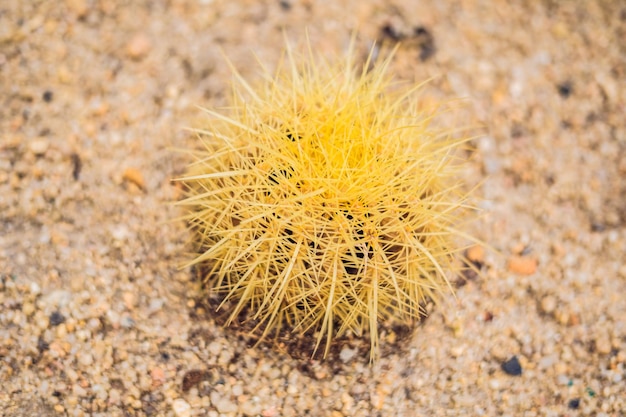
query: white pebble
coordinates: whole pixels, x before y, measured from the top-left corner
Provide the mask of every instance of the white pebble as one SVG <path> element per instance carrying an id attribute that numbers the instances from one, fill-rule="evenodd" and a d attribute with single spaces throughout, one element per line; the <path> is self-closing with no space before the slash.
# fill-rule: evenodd
<path id="1" fill-rule="evenodd" d="M 43 155 L 47 150 L 49 146 L 49 142 L 47 139 L 43 138 L 33 139 L 29 144 L 29 149 L 33 154 L 38 155 Z"/>
<path id="2" fill-rule="evenodd" d="M 253 398 L 249 400 L 244 402 L 240 407 L 240 412 L 245 416 L 256 416 L 260 414 L 261 414 L 262 408 L 261 410 L 261 406 L 256 400 L 255 402 Z"/>
<path id="3" fill-rule="evenodd" d="M 232 388 L 232 395 L 236 396 L 237 397 L 243 394 L 243 389 L 242 385 L 239 384 L 235 384 Z"/>
<path id="4" fill-rule="evenodd" d="M 191 406 L 184 400 L 179 398 L 173 401 L 172 406 L 174 413 L 177 417 L 190 417 L 191 415 Z"/>
<path id="5" fill-rule="evenodd" d="M 78 361 L 81 365 L 88 366 L 92 365 L 93 363 L 93 358 L 91 354 L 87 353 L 83 353 L 78 356 Z"/>
<path id="6" fill-rule="evenodd" d="M 237 405 L 231 401 L 227 398 L 222 397 L 220 393 L 216 391 L 212 391 L 210 395 L 211 402 L 214 407 L 221 413 L 233 413 L 238 411 Z"/>
<path id="7" fill-rule="evenodd" d="M 157 311 L 161 310 L 165 302 L 165 300 L 161 298 L 157 298 L 159 299 L 154 299 L 150 301 L 149 309 L 151 313 L 157 312 Z"/>
<path id="8" fill-rule="evenodd" d="M 41 292 L 41 288 L 39 284 L 35 282 L 31 282 L 30 285 L 30 291 L 32 295 L 39 295 Z"/>
<path id="9" fill-rule="evenodd" d="M 489 387 L 493 390 L 498 390 L 501 386 L 500 380 L 498 379 L 491 379 L 489 382 Z"/>
<path id="10" fill-rule="evenodd" d="M 552 313 L 556 309 L 557 303 L 556 299 L 554 296 L 548 295 L 543 298 L 541 302 L 541 308 L 544 313 L 548 314 Z"/>
<path id="11" fill-rule="evenodd" d="M 207 347 L 208 352 L 212 355 L 215 356 L 217 356 L 222 350 L 222 344 L 216 341 L 212 341 Z"/>
<path id="12" fill-rule="evenodd" d="M 87 391 L 79 385 L 78 384 L 74 384 L 72 388 L 72 391 L 75 396 L 80 397 L 84 397 L 87 395 Z"/>
<path id="13" fill-rule="evenodd" d="M 344 347 L 341 351 L 339 356 L 341 361 L 345 363 L 349 361 L 356 355 L 357 351 L 357 349 L 350 349 L 346 347 Z"/>

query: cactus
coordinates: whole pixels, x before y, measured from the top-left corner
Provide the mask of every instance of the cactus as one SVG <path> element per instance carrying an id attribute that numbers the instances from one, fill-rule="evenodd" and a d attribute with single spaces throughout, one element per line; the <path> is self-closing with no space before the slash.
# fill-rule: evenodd
<path id="1" fill-rule="evenodd" d="M 252 85 L 235 72 L 230 105 L 223 113 L 205 109 L 212 121 L 205 127 L 194 129 L 202 148 L 191 152 L 195 159 L 181 180 L 186 191 L 185 199 L 179 201 L 195 242 L 195 257 L 188 265 L 201 265 L 206 288 L 230 306 L 227 323 L 250 320 L 253 332 L 262 338 L 276 331 L 291 331 L 303 335 L 315 335 L 314 353 L 323 345 L 325 357 L 334 339 L 349 334 L 370 336 L 372 360 L 379 354 L 379 323 L 391 319 L 410 324 L 423 316 L 425 303 L 451 290 L 450 277 L 463 267 L 456 258 L 462 250 L 457 241 L 467 235 L 456 228 L 474 212 L 458 174 L 463 162 L 458 151 L 468 140 L 455 137 L 451 130 L 435 129 L 431 122 L 440 110 L 422 105 L 417 95 L 420 85 L 401 90 L 387 74 L 392 55 L 375 65 L 371 56 L 359 71 L 355 69 L 352 48 L 345 62 L 335 65 L 309 54 L 303 58 L 288 50 L 286 63 L 259 85 Z"/>

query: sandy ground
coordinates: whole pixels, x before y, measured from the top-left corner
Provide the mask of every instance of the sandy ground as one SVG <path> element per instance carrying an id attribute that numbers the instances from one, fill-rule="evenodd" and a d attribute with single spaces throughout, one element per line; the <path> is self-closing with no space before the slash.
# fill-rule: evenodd
<path id="1" fill-rule="evenodd" d="M 40 1 L 5 0 L 0 3 L 0 409 L 3 416 L 205 416 L 626 416 L 626 81 L 626 7 L 618 1 L 353 1 L 91 0 Z M 186 252 L 184 225 L 170 221 L 177 213 L 168 203 L 178 197 L 170 179 L 183 171 L 187 160 L 170 149 L 195 145 L 183 128 L 197 123 L 201 115 L 195 105 L 223 105 L 231 75 L 221 50 L 249 80 L 260 75 L 256 59 L 271 68 L 278 62 L 285 38 L 296 43 L 303 40 L 306 26 L 313 49 L 329 56 L 344 52 L 355 30 L 359 49 L 366 52 L 374 41 L 404 40 L 391 67 L 398 77 L 412 82 L 435 76 L 427 90 L 432 97 L 469 99 L 467 122 L 482 126 L 466 173 L 470 183 L 484 181 L 480 189 L 484 214 L 473 232 L 495 249 L 485 254 L 483 273 L 439 306 L 411 337 L 396 344 L 375 366 L 369 366 L 367 352 L 345 348 L 341 359 L 326 361 L 294 359 L 278 348 L 250 346 L 238 332 L 221 328 L 195 302 L 199 290 L 189 271 L 177 269 Z"/>

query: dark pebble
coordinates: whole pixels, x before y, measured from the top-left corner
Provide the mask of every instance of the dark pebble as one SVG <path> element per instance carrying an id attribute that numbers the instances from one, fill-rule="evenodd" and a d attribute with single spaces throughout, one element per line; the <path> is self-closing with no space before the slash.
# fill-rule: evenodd
<path id="1" fill-rule="evenodd" d="M 37 343 L 37 348 L 40 353 L 41 353 L 49 349 L 49 343 L 48 343 L 41 337 L 39 337 Z"/>
<path id="2" fill-rule="evenodd" d="M 522 373 L 522 368 L 517 357 L 518 356 L 513 356 L 512 358 L 502 364 L 502 370 L 509 375 L 516 376 L 520 376 Z"/>
<path id="3" fill-rule="evenodd" d="M 43 100 L 47 103 L 51 102 L 53 98 L 53 92 L 48 90 L 46 90 L 43 94 L 42 96 Z"/>
<path id="4" fill-rule="evenodd" d="M 190 370 L 183 376 L 182 387 L 182 391 L 185 392 L 189 391 L 193 387 L 197 385 L 208 378 L 208 372 L 201 370 Z"/>
<path id="5" fill-rule="evenodd" d="M 400 33 L 390 24 L 385 24 L 381 29 L 381 33 L 383 37 L 390 39 L 394 41 L 398 41 L 404 38 L 404 36 Z"/>
<path id="6" fill-rule="evenodd" d="M 82 168 L 82 162 L 80 156 L 76 153 L 72 153 L 71 156 L 72 166 L 73 164 L 72 175 L 75 181 L 79 179 Z"/>
<path id="7" fill-rule="evenodd" d="M 557 90 L 559 94 L 562 98 L 568 98 L 571 94 L 573 90 L 573 87 L 571 82 L 570 81 L 566 81 L 557 85 Z"/>
<path id="8" fill-rule="evenodd" d="M 420 49 L 420 53 L 419 57 L 422 62 L 426 61 L 434 55 L 436 51 L 434 37 L 430 31 L 426 27 L 419 26 L 414 29 L 414 36 L 417 40 L 419 44 Z"/>
<path id="9" fill-rule="evenodd" d="M 60 312 L 56 311 L 49 316 L 49 321 L 51 326 L 57 326 L 65 322 L 65 318 Z"/>
<path id="10" fill-rule="evenodd" d="M 573 409 L 578 409 L 580 405 L 580 399 L 578 398 L 573 398 L 575 399 L 571 399 L 568 403 L 568 408 Z"/>

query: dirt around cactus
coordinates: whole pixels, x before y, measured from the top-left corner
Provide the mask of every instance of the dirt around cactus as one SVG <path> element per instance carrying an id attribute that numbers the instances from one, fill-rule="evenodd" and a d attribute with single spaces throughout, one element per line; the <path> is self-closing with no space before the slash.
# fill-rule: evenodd
<path id="1" fill-rule="evenodd" d="M 0 363 L 0 416 L 147 416 L 511 416 L 625 416 L 626 352 L 626 181 L 626 48 L 626 8 L 617 2 L 369 1 L 258 1 L 186 0 L 121 2 L 100 0 L 31 1 L 7 0 L 0 5 Z M 189 270 L 177 268 L 187 258 L 185 230 L 170 202 L 180 197 L 180 190 L 169 180 L 183 172 L 188 158 L 174 149 L 194 146 L 194 138 L 182 128 L 203 123 L 197 105 L 214 107 L 226 104 L 230 71 L 225 54 L 248 80 L 260 76 L 259 62 L 271 69 L 279 62 L 285 38 L 296 45 L 305 39 L 305 27 L 313 50 L 329 57 L 344 52 L 355 30 L 357 47 L 364 57 L 375 42 L 382 51 L 402 41 L 391 67 L 398 79 L 416 82 L 433 78 L 423 95 L 425 100 L 465 98 L 465 106 L 454 114 L 443 114 L 438 124 L 480 126 L 464 176 L 470 186 L 478 183 L 484 215 L 470 231 L 493 248 L 470 254 L 483 270 L 432 311 L 429 318 L 405 339 L 383 341 L 381 361 L 370 367 L 366 349 L 355 340 L 337 347 L 331 361 L 312 360 L 269 345 L 255 346 L 241 329 L 223 329 L 206 305 L 198 302 L 200 286 Z"/>

